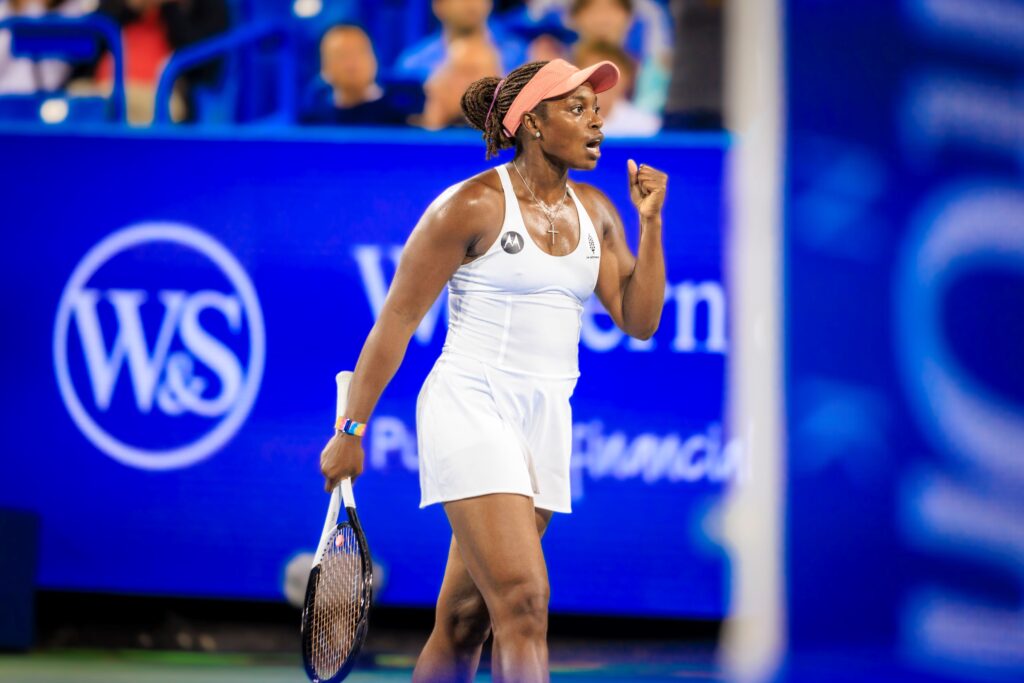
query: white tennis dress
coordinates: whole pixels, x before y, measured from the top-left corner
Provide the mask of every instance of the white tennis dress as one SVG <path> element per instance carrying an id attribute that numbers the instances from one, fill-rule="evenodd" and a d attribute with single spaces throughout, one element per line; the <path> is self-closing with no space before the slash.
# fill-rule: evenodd
<path id="1" fill-rule="evenodd" d="M 422 506 L 493 493 L 516 493 L 532 497 L 537 508 L 560 512 L 571 512 L 570 479 L 572 423 L 569 401 L 579 375 L 578 350 L 583 302 L 595 291 L 600 261 L 600 239 L 586 211 L 572 189 L 568 191 L 579 217 L 580 238 L 572 253 L 554 257 L 536 245 L 526 229 L 506 166 L 497 166 L 506 205 L 501 233 L 485 254 L 456 270 L 449 282 L 449 325 L 443 351 L 424 383 L 417 401 L 417 424 Z"/>

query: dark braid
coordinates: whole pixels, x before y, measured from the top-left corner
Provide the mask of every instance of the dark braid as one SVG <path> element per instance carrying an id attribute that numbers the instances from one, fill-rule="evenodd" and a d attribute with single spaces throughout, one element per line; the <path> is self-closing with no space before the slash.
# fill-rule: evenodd
<path id="1" fill-rule="evenodd" d="M 501 79 L 494 77 L 486 77 L 473 82 L 467 89 L 461 99 L 461 107 L 465 117 L 474 128 L 483 131 L 483 138 L 487 145 L 486 158 L 496 155 L 500 150 L 516 146 L 516 141 L 507 137 L 504 132 L 502 122 L 516 96 L 533 76 L 548 62 L 538 60 L 519 67 L 508 74 L 498 93 L 496 102 L 494 100 L 495 90 Z M 493 100 L 494 106 L 490 108 Z"/>

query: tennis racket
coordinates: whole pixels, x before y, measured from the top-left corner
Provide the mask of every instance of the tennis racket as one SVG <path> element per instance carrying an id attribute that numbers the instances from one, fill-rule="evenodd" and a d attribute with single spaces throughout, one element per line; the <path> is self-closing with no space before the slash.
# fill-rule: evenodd
<path id="1" fill-rule="evenodd" d="M 347 478 L 341 481 L 332 493 L 322 534 L 309 577 L 302 617 L 302 643 L 304 667 L 312 683 L 334 683 L 345 678 L 353 666 L 367 632 L 369 607 L 372 595 L 372 565 L 367 543 L 357 515 L 351 481 Z M 353 373 L 346 371 L 337 374 L 337 416 L 343 416 L 346 411 L 348 387 Z M 342 501 L 348 516 L 344 519 L 338 519 Z"/>

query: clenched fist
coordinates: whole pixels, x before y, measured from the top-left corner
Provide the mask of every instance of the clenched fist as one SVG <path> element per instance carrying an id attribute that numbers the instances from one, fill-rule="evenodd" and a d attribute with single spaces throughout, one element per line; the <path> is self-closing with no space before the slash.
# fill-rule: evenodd
<path id="1" fill-rule="evenodd" d="M 652 219 L 659 216 L 665 199 L 668 178 L 667 174 L 645 164 L 637 165 L 635 161 L 631 159 L 627 161 L 631 202 L 638 208 L 641 218 Z"/>

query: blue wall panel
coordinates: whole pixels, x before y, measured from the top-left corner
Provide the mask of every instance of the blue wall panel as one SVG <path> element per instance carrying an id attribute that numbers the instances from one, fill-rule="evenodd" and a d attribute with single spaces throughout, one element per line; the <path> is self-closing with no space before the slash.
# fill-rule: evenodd
<path id="1" fill-rule="evenodd" d="M 788 613 L 791 650 L 821 664 L 823 651 L 839 652 L 850 660 L 830 662 L 852 679 L 1021 680 L 1024 651 L 1021 603 L 1024 567 L 1019 520 L 1024 499 L 1024 367 L 1020 352 L 1024 331 L 1024 195 L 1022 188 L 1020 78 L 1024 57 L 1020 2 L 907 0 L 840 3 L 785 1 L 787 128 L 785 261 Z M 833 680 L 833 671 L 818 670 L 796 680 Z M 901 668 L 902 675 L 864 671 L 871 666 Z"/>
<path id="2" fill-rule="evenodd" d="M 335 372 L 352 366 L 391 276 L 400 247 L 428 203 L 446 187 L 487 167 L 480 142 L 468 136 L 354 131 L 326 137 L 193 137 L 186 133 L 71 134 L 23 131 L 0 133 L 3 161 L 3 323 L 0 505 L 37 510 L 42 516 L 40 583 L 46 588 L 279 599 L 287 561 L 316 542 L 326 501 L 318 471 L 318 453 L 331 432 Z M 650 344 L 625 340 L 596 307 L 585 314 L 581 353 L 582 376 L 575 397 L 574 515 L 556 517 L 546 539 L 555 611 L 720 616 L 725 608 L 725 563 L 721 551 L 706 540 L 704 517 L 728 483 L 745 473 L 742 447 L 722 435 L 723 377 L 727 336 L 720 258 L 722 139 L 668 138 L 636 148 L 609 145 L 598 170 L 580 179 L 598 184 L 619 205 L 634 244 L 637 218 L 627 202 L 626 153 L 672 174 L 665 230 L 670 292 L 662 327 Z M 439 585 L 450 533 L 440 507 L 419 511 L 413 412 L 416 394 L 443 342 L 446 312 L 441 301 L 410 345 L 405 363 L 381 401 L 366 441 L 367 471 L 356 488 L 371 547 L 387 576 L 379 598 L 389 605 L 431 605 Z"/>

